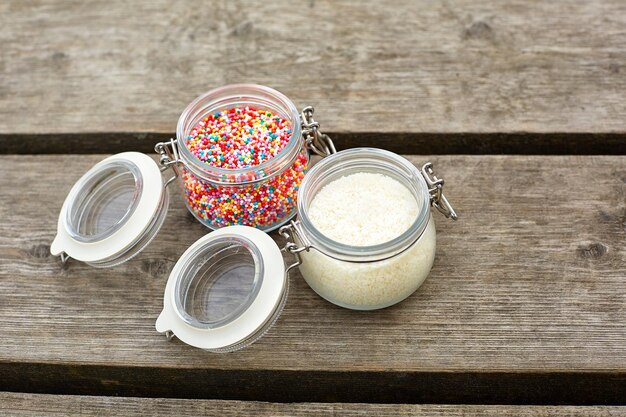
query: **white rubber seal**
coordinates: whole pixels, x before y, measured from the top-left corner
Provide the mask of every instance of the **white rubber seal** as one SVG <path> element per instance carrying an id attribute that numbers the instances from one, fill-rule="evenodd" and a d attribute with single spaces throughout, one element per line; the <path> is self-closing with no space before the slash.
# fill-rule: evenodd
<path id="1" fill-rule="evenodd" d="M 164 308 L 156 322 L 156 331 L 163 333 L 170 331 L 186 344 L 199 348 L 209 350 L 217 350 L 226 348 L 242 341 L 255 334 L 273 315 L 281 300 L 286 287 L 285 266 L 280 249 L 269 235 L 257 229 L 246 226 L 230 226 L 212 232 L 201 238 L 188 248 L 175 265 L 169 277 L 164 294 Z M 259 290 L 255 298 L 247 308 L 231 321 L 219 327 L 208 329 L 195 327 L 187 323 L 178 312 L 174 300 L 174 292 L 184 264 L 191 258 L 191 254 L 204 245 L 217 242 L 233 237 L 242 237 L 252 242 L 257 248 L 263 263 L 263 275 Z"/>
<path id="2" fill-rule="evenodd" d="M 69 193 L 60 212 L 57 229 L 57 235 L 51 245 L 51 254 L 57 256 L 64 252 L 70 257 L 83 262 L 96 262 L 114 257 L 125 252 L 144 232 L 150 224 L 157 211 L 164 192 L 163 180 L 158 166 L 149 156 L 138 152 L 125 152 L 108 157 L 91 168 L 82 178 L 86 177 L 105 166 L 118 161 L 128 162 L 136 166 L 141 174 L 143 183 L 142 191 L 135 209 L 128 219 L 119 229 L 109 236 L 101 240 L 93 242 L 82 242 L 73 238 L 66 228 L 64 221 L 74 187 Z"/>

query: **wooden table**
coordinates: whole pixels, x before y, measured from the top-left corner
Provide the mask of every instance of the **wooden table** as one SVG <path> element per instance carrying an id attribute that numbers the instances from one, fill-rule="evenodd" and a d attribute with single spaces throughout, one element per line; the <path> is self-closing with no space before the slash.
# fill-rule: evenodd
<path id="1" fill-rule="evenodd" d="M 126 415 L 316 415 L 333 412 L 338 415 L 626 415 L 626 84 L 626 4 L 623 0 L 545 2 L 541 1 L 369 2 L 221 2 L 8 0 L 0 3 L 0 335 L 0 410 L 14 415 L 99 414 Z M 446 180 L 446 193 L 461 216 L 456 224 L 438 217 L 438 253 L 431 275 L 419 291 L 397 306 L 367 314 L 338 308 L 319 298 L 295 272 L 287 307 L 274 328 L 259 343 L 234 354 L 211 354 L 165 338 L 154 330 L 168 273 L 185 248 L 208 231 L 188 214 L 179 195 L 174 193 L 166 223 L 154 242 L 138 257 L 116 268 L 96 269 L 77 262 L 62 263 L 48 253 L 61 204 L 73 183 L 91 166 L 109 154 L 129 150 L 151 152 L 155 142 L 173 135 L 178 115 L 194 97 L 214 87 L 241 81 L 268 85 L 286 93 L 300 107 L 315 105 L 317 118 L 339 147 L 376 146 L 404 154 L 417 165 L 430 160 Z"/>

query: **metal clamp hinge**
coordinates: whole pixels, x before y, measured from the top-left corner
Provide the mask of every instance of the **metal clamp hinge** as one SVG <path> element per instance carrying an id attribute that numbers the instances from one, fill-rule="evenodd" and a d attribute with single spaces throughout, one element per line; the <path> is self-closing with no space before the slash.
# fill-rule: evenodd
<path id="1" fill-rule="evenodd" d="M 169 168 L 172 168 L 174 175 L 165 183 L 165 187 L 172 183 L 180 174 L 177 167 L 179 164 L 183 164 L 183 162 L 179 157 L 179 155 L 175 139 L 171 138 L 168 142 L 160 142 L 156 144 L 154 149 L 160 156 L 161 172 L 163 172 Z"/>
<path id="2" fill-rule="evenodd" d="M 64 252 L 61 252 L 59 256 L 62 263 L 63 264 L 65 264 L 72 258 Z"/>
<path id="3" fill-rule="evenodd" d="M 311 246 L 310 242 L 306 238 L 304 233 L 302 232 L 300 222 L 292 220 L 289 224 L 282 226 L 279 230 L 279 234 L 286 239 L 285 245 L 280 251 L 292 253 L 296 258 L 296 262 L 290 265 L 286 270 L 286 274 L 292 269 L 299 266 L 302 263 L 300 255 L 301 252 L 310 250 Z M 296 242 L 296 236 L 302 244 L 300 247 Z"/>
<path id="4" fill-rule="evenodd" d="M 301 118 L 302 134 L 305 140 L 307 149 L 320 156 L 324 157 L 337 152 L 333 142 L 330 137 L 319 130 L 319 123 L 313 119 L 314 109 L 312 106 L 306 106 L 301 113 Z"/>
<path id="5" fill-rule="evenodd" d="M 436 177 L 433 170 L 433 164 L 429 162 L 421 168 L 421 174 L 427 182 L 431 205 L 434 207 L 446 217 L 457 221 L 458 216 L 448 201 L 443 193 L 444 180 Z"/>

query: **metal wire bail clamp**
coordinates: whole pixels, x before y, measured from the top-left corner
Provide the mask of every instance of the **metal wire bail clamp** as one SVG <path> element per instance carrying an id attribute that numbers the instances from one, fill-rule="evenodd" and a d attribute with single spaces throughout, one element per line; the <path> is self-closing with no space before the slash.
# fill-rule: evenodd
<path id="1" fill-rule="evenodd" d="M 161 166 L 160 171 L 163 172 L 171 167 L 175 175 L 165 182 L 165 187 L 171 184 L 180 174 L 178 168 L 178 164 L 184 164 L 184 162 L 180 159 L 175 139 L 171 138 L 168 142 L 160 142 L 155 145 L 154 149 L 160 156 L 159 162 Z"/>
<path id="2" fill-rule="evenodd" d="M 448 201 L 443 193 L 444 180 L 436 176 L 433 170 L 433 164 L 429 162 L 422 167 L 421 172 L 422 175 L 427 182 L 431 205 L 434 207 L 446 217 L 456 221 L 458 217 L 451 204 Z"/>
<path id="3" fill-rule="evenodd" d="M 330 137 L 319 130 L 319 123 L 313 119 L 314 109 L 312 106 L 307 106 L 302 111 L 300 117 L 301 119 L 302 133 L 307 149 L 308 149 L 317 155 L 324 157 L 337 152 L 333 142 Z"/>

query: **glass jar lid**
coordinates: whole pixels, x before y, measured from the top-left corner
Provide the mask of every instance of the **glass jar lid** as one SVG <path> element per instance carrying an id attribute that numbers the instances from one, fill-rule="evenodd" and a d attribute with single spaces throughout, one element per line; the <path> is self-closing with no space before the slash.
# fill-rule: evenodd
<path id="1" fill-rule="evenodd" d="M 262 336 L 278 317 L 285 303 L 288 289 L 285 267 L 280 250 L 271 237 L 258 229 L 246 226 L 230 226 L 210 233 L 197 241 L 183 254 L 174 267 L 169 277 L 164 294 L 164 307 L 156 323 L 157 331 L 178 337 L 181 341 L 192 346 L 215 352 L 230 352 L 246 347 Z"/>
<path id="2" fill-rule="evenodd" d="M 60 213 L 57 228 L 57 234 L 51 246 L 51 254 L 56 255 L 65 254 L 72 258 L 100 267 L 116 265 L 129 259 L 138 253 L 149 243 L 159 230 L 165 217 L 169 200 L 158 165 L 147 155 L 136 152 L 126 152 L 109 157 L 95 165 L 76 182 L 66 198 Z"/>

